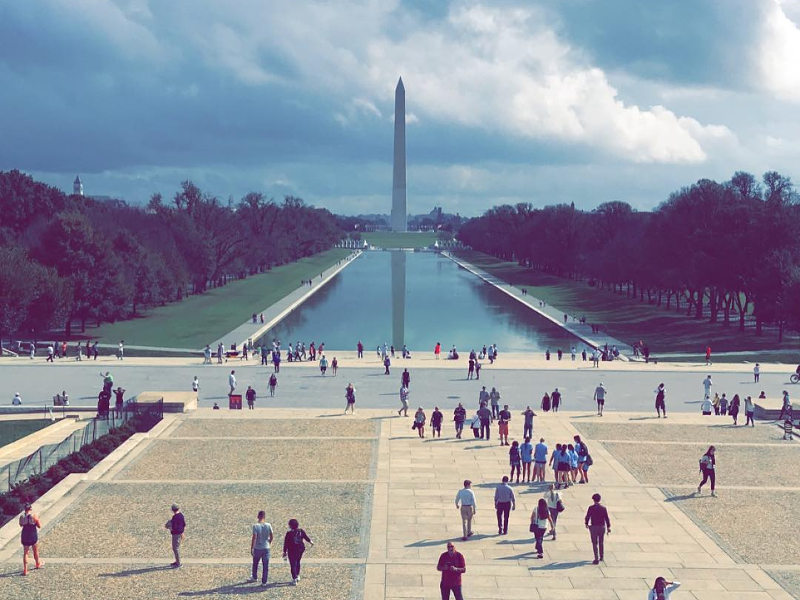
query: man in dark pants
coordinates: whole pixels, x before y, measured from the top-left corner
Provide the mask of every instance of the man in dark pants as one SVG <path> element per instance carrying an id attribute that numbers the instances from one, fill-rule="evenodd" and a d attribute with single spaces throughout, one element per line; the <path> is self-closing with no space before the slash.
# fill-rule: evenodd
<path id="1" fill-rule="evenodd" d="M 503 476 L 501 484 L 496 487 L 495 491 L 494 500 L 496 511 L 498 526 L 498 534 L 503 535 L 507 534 L 509 516 L 511 510 L 515 510 L 515 496 L 513 491 L 508 484 L 509 479 L 507 476 Z"/>
<path id="2" fill-rule="evenodd" d="M 438 561 L 437 568 L 442 574 L 440 586 L 442 600 L 449 600 L 451 590 L 455 600 L 463 600 L 461 574 L 466 572 L 465 560 L 462 554 L 456 551 L 453 543 L 448 543 L 446 552 L 441 554 Z"/>
<path id="3" fill-rule="evenodd" d="M 180 552 L 181 543 L 184 538 L 184 533 L 186 525 L 185 519 L 177 503 L 170 506 L 174 516 L 165 524 L 165 528 L 170 531 L 172 542 L 172 548 L 175 560 L 170 566 L 177 568 L 181 567 Z"/>
<path id="4" fill-rule="evenodd" d="M 481 431 L 480 438 L 488 440 L 490 439 L 490 425 L 492 417 L 491 411 L 483 403 L 477 412 L 480 419 Z"/>
<path id="5" fill-rule="evenodd" d="M 601 498 L 600 494 L 596 493 L 592 496 L 594 504 L 588 508 L 585 519 L 585 527 L 590 530 L 590 535 L 593 547 L 594 557 L 593 565 L 595 565 L 604 560 L 603 556 L 604 552 L 604 536 L 606 533 L 611 534 L 610 521 L 606 507 L 600 504 Z"/>

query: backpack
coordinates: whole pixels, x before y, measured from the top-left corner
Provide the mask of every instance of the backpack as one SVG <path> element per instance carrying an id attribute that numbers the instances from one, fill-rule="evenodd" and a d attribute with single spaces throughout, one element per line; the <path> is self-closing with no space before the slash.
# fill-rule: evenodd
<path id="1" fill-rule="evenodd" d="M 585 443 L 581 442 L 577 453 L 579 457 L 589 456 L 588 455 L 588 448 Z"/>
<path id="2" fill-rule="evenodd" d="M 298 528 L 292 532 L 290 540 L 292 544 L 295 548 L 299 548 L 304 546 L 303 541 L 303 530 Z"/>
<path id="3" fill-rule="evenodd" d="M 699 465 L 701 470 L 706 468 L 711 464 L 711 460 L 709 456 L 706 454 L 704 454 L 699 461 Z"/>
<path id="4" fill-rule="evenodd" d="M 588 466 L 592 466 L 593 464 L 593 460 L 591 456 L 587 454 L 585 464 Z"/>

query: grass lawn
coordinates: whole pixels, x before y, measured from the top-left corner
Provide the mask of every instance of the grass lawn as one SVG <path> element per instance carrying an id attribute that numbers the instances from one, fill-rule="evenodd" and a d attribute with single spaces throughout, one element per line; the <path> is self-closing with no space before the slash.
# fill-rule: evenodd
<path id="1" fill-rule="evenodd" d="M 684 309 L 679 313 L 602 290 L 589 287 L 585 281 L 573 281 L 527 269 L 512 262 L 506 262 L 478 251 L 458 251 L 458 255 L 480 268 L 518 287 L 525 287 L 530 295 L 543 300 L 552 306 L 574 315 L 585 315 L 587 322 L 598 324 L 613 337 L 630 344 L 642 339 L 657 358 L 660 353 L 684 352 L 700 355 L 709 344 L 714 352 L 753 351 L 797 351 L 799 339 L 796 335 L 784 336 L 784 342 L 778 345 L 776 332 L 768 330 L 758 338 L 752 328 L 743 333 L 738 331 L 738 323 L 725 326 L 687 317 Z M 750 358 L 743 355 L 740 360 Z"/>
<path id="2" fill-rule="evenodd" d="M 199 349 L 228 333 L 246 321 L 254 311 L 258 313 L 300 286 L 300 280 L 310 279 L 352 252 L 346 249 L 333 249 L 292 263 L 274 268 L 268 272 L 232 282 L 222 287 L 212 289 L 203 294 L 191 296 L 182 301 L 153 309 L 134 319 L 104 324 L 97 328 L 87 327 L 86 334 L 80 334 L 86 339 L 97 339 L 104 343 L 115 343 L 122 338 L 129 345 L 174 348 Z"/>
<path id="3" fill-rule="evenodd" d="M 362 233 L 362 239 L 364 239 L 370 244 L 382 248 L 424 248 L 433 244 L 436 239 L 436 232 L 373 232 L 371 233 Z"/>
<path id="4" fill-rule="evenodd" d="M 0 421 L 0 448 L 52 424 L 52 421 L 43 419 L 23 419 L 25 420 L 8 421 L 6 420 Z"/>

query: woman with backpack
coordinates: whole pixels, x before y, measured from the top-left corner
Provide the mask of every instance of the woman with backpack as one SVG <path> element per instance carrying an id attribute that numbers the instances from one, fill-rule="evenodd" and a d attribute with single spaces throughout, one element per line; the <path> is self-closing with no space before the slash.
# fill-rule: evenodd
<path id="1" fill-rule="evenodd" d="M 544 536 L 548 525 L 554 530 L 555 527 L 551 518 L 548 508 L 547 500 L 541 498 L 531 515 L 530 531 L 534 534 L 537 559 L 543 558 L 543 549 L 542 545 Z"/>
<path id="2" fill-rule="evenodd" d="M 668 581 L 663 577 L 657 577 L 653 587 L 650 591 L 648 596 L 648 600 L 669 600 L 673 591 L 681 585 L 680 582 Z"/>
<path id="3" fill-rule="evenodd" d="M 703 478 L 698 487 L 697 494 L 701 494 L 701 487 L 710 479 L 711 491 L 711 496 L 716 498 L 715 487 L 715 446 L 711 445 L 699 461 L 700 470 L 703 476 Z"/>
<path id="4" fill-rule="evenodd" d="M 740 408 L 741 401 L 739 395 L 735 394 L 731 401 L 729 409 L 729 415 L 733 418 L 733 422 L 734 426 L 738 426 L 738 415 Z"/>
<path id="5" fill-rule="evenodd" d="M 301 558 L 305 550 L 305 540 L 313 547 L 314 543 L 303 529 L 299 528 L 299 524 L 297 520 L 293 518 L 288 521 L 289 529 L 285 535 L 283 549 L 283 557 L 288 558 L 293 584 L 296 586 L 299 580 Z"/>

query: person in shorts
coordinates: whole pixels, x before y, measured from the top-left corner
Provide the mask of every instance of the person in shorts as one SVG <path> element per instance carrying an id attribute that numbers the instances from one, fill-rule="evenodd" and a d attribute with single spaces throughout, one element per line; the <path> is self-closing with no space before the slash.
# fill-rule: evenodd
<path id="1" fill-rule="evenodd" d="M 603 412 L 607 391 L 604 387 L 602 382 L 596 387 L 594 394 L 594 399 L 597 404 L 597 416 L 603 416 Z"/>
<path id="2" fill-rule="evenodd" d="M 548 448 L 543 437 L 540 440 L 534 448 L 534 454 L 533 481 L 545 482 L 545 469 L 547 462 L 548 452 Z"/>
<path id="3" fill-rule="evenodd" d="M 498 429 L 500 440 L 500 445 L 509 446 L 508 438 L 509 422 L 511 418 L 511 413 L 508 405 L 504 405 L 503 410 L 499 411 L 498 418 Z"/>

